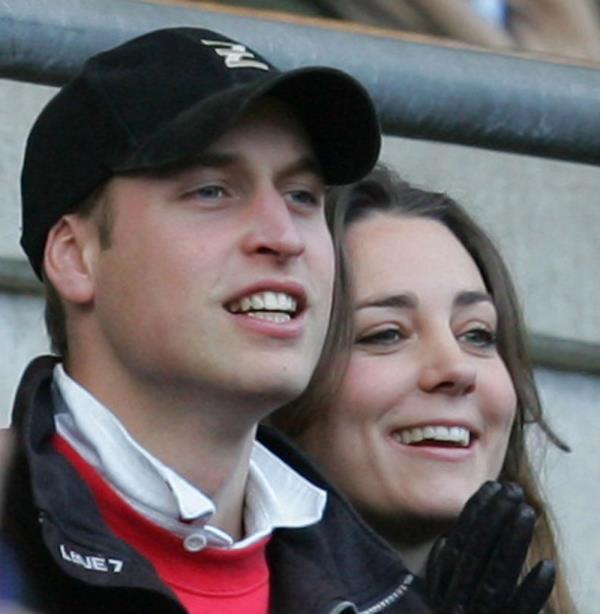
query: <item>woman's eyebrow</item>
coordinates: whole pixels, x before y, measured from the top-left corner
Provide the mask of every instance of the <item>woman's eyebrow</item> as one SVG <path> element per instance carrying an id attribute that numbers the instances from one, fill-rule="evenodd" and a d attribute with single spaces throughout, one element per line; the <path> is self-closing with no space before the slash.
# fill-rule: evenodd
<path id="1" fill-rule="evenodd" d="M 483 302 L 490 303 L 493 307 L 495 304 L 493 298 L 489 293 L 482 291 L 462 291 L 453 299 L 453 307 L 466 307 Z"/>
<path id="2" fill-rule="evenodd" d="M 410 293 L 399 293 L 401 294 L 386 295 L 382 296 L 368 297 L 356 303 L 355 308 L 360 309 L 372 307 L 406 309 L 415 309 L 418 304 L 418 300 L 414 294 Z"/>

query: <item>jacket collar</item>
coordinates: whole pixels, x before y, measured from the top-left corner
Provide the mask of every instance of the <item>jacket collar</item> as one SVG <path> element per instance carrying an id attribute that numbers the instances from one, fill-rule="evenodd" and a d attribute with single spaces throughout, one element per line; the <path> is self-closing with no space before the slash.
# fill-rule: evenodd
<path id="1" fill-rule="evenodd" d="M 18 389 L 13 412 L 13 427 L 17 432 L 20 447 L 25 453 L 30 475 L 33 503 L 37 511 L 45 544 L 54 561 L 67 575 L 97 586 L 128 586 L 152 589 L 172 596 L 171 591 L 162 583 L 151 565 L 131 548 L 112 534 L 101 517 L 90 490 L 67 460 L 55 450 L 52 444 L 54 425 L 51 386 L 53 368 L 58 359 L 50 356 L 36 358 L 26 369 Z"/>
<path id="2" fill-rule="evenodd" d="M 395 612 L 422 614 L 430 611 L 415 589 L 420 582 L 407 570 L 396 552 L 361 520 L 352 506 L 329 484 L 311 461 L 277 430 L 262 426 L 257 435 L 262 443 L 306 478 L 328 492 L 328 502 L 322 522 L 299 531 L 277 531 L 277 539 L 272 539 L 268 547 L 268 555 L 273 564 L 277 564 L 282 576 L 294 578 L 293 584 L 300 588 L 298 592 L 305 595 L 303 605 L 297 612 L 320 611 L 316 604 L 324 602 L 338 603 L 339 611 L 333 606 L 326 612 Z M 288 593 L 289 583 L 274 595 L 287 604 L 294 598 Z"/>
<path id="3" fill-rule="evenodd" d="M 395 612 L 423 614 L 429 611 L 413 588 L 414 580 L 394 551 L 365 525 L 343 497 L 330 486 L 311 462 L 282 435 L 273 429 L 260 427 L 258 438 L 270 450 L 306 478 L 328 492 L 328 501 L 322 522 L 299 529 L 276 529 L 267 553 L 271 575 L 273 611 L 300 614 L 306 612 Z M 13 413 L 13 426 L 18 432 L 21 447 L 25 452 L 31 475 L 34 503 L 39 513 L 44 541 L 56 564 L 68 575 L 97 586 L 127 586 L 153 590 L 172 597 L 173 593 L 163 584 L 150 564 L 126 544 L 115 537 L 102 520 L 89 489 L 72 467 L 53 447 L 51 442 L 54 431 L 51 388 L 52 370 L 58 359 L 47 356 L 35 359 L 25 371 L 18 390 Z"/>

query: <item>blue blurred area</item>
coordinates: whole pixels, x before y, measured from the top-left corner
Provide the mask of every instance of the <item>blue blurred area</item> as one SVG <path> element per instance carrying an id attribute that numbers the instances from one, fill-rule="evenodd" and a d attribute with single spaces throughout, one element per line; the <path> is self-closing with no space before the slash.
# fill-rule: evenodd
<path id="1" fill-rule="evenodd" d="M 23 578 L 18 566 L 10 543 L 4 535 L 0 532 L 0 598 L 1 600 L 18 602 L 22 596 L 23 592 Z"/>
<path id="2" fill-rule="evenodd" d="M 471 5 L 474 11 L 487 21 L 496 26 L 504 28 L 507 28 L 508 24 L 508 4 L 507 0 L 471 0 Z"/>

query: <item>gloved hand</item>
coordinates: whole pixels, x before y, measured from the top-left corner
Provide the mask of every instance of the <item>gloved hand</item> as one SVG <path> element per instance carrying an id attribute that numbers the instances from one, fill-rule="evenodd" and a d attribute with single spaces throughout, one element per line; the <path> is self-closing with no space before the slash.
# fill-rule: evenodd
<path id="1" fill-rule="evenodd" d="M 434 614 L 539 614 L 550 594 L 555 580 L 555 564 L 550 561 L 540 561 L 519 584 L 519 578 L 533 535 L 535 516 L 533 509 L 525 503 L 522 489 L 515 484 L 504 484 L 489 481 L 485 483 L 469 500 L 454 526 L 447 535 L 436 543 L 428 560 L 426 575 L 427 591 Z"/>

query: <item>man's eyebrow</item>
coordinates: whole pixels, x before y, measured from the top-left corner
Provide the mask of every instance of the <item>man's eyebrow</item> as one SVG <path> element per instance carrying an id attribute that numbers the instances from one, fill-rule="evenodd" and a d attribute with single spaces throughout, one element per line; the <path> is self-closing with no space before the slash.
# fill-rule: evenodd
<path id="1" fill-rule="evenodd" d="M 194 158 L 185 160 L 185 161 L 150 171 L 134 171 L 129 175 L 149 175 L 161 179 L 172 179 L 190 172 L 200 167 L 205 168 L 222 168 L 233 164 L 239 159 L 238 155 L 226 153 L 208 152 L 195 156 Z"/>
<path id="2" fill-rule="evenodd" d="M 241 157 L 233 153 L 206 152 L 199 155 L 193 159 L 192 165 L 195 166 L 219 168 L 234 164 L 239 161 Z"/>
<path id="3" fill-rule="evenodd" d="M 453 307 L 467 307 L 478 303 L 485 302 L 490 303 L 493 307 L 495 304 L 493 298 L 489 293 L 481 291 L 462 291 L 453 299 Z"/>
<path id="4" fill-rule="evenodd" d="M 241 162 L 244 158 L 236 153 L 214 152 L 208 151 L 195 157 L 189 167 L 221 168 Z M 312 174 L 320 178 L 322 177 L 322 171 L 319 164 L 316 159 L 310 156 L 302 156 L 281 169 L 277 173 L 278 177 L 283 178 L 299 174 L 307 173 Z"/>
<path id="5" fill-rule="evenodd" d="M 371 307 L 405 309 L 415 309 L 418 304 L 417 298 L 411 293 L 401 293 L 399 294 L 368 297 L 357 303 L 355 307 L 357 310 Z"/>
<path id="6" fill-rule="evenodd" d="M 321 179 L 323 175 L 322 169 L 316 159 L 310 156 L 302 156 L 282 169 L 277 173 L 279 177 L 285 177 L 300 174 L 307 173 L 315 175 Z"/>

